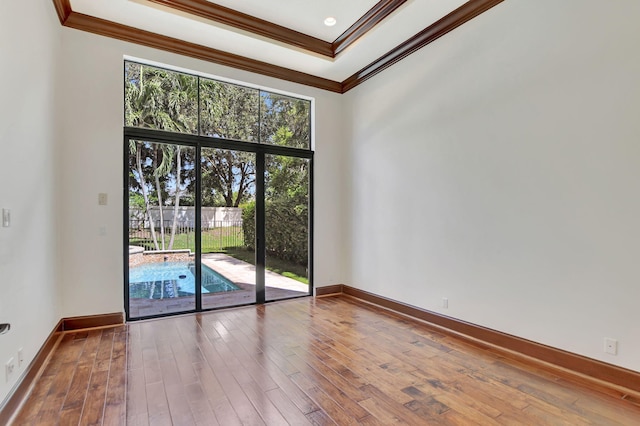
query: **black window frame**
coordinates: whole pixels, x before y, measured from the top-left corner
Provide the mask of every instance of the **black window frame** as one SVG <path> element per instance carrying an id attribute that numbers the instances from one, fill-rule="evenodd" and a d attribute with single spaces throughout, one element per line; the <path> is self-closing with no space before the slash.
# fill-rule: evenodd
<path id="1" fill-rule="evenodd" d="M 133 140 L 160 143 L 176 144 L 196 148 L 196 157 L 201 158 L 201 148 L 226 149 L 254 153 L 256 154 L 256 290 L 256 301 L 247 305 L 270 303 L 279 300 L 265 300 L 265 281 L 266 259 L 265 234 L 265 155 L 275 155 L 309 159 L 308 242 L 308 266 L 309 290 L 308 294 L 291 298 L 309 297 L 314 293 L 314 159 L 315 153 L 313 149 L 313 100 L 298 98 L 309 102 L 309 149 L 277 145 L 260 141 L 261 131 L 258 132 L 258 141 L 245 141 L 202 135 L 200 121 L 199 75 L 174 70 L 125 59 L 123 73 L 126 77 L 126 63 L 133 63 L 198 77 L 198 134 L 180 133 L 141 127 L 123 126 L 123 225 L 124 305 L 127 322 L 178 315 L 188 313 L 204 312 L 225 308 L 202 308 L 201 297 L 201 287 L 196 284 L 195 309 L 131 318 L 130 314 L 129 279 L 129 213 L 128 209 L 129 201 L 129 141 Z M 195 261 L 196 283 L 201 283 L 201 215 L 195 214 Z M 202 164 L 198 160 L 196 170 L 195 194 L 201 194 L 202 186 L 201 182 Z M 202 200 L 200 196 L 195 196 L 195 210 L 200 212 Z M 269 92 L 279 96 L 296 97 L 291 95 Z M 123 111 L 123 123 L 126 123 L 126 111 Z M 126 94 L 123 89 L 123 106 Z M 224 83 L 240 85 L 219 80 Z M 211 81 L 209 77 L 201 77 Z"/>

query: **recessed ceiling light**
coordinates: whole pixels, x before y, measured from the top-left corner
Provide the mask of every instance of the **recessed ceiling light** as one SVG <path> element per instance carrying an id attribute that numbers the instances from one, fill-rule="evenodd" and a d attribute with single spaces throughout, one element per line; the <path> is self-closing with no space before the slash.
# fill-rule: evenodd
<path id="1" fill-rule="evenodd" d="M 325 25 L 330 27 L 335 25 L 337 22 L 335 18 L 333 17 L 327 17 L 324 21 L 324 23 Z"/>

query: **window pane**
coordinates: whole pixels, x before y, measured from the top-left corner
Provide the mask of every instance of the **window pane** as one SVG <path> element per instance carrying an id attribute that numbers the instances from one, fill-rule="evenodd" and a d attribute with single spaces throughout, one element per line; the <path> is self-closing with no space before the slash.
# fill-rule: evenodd
<path id="1" fill-rule="evenodd" d="M 201 135 L 252 142 L 257 142 L 259 115 L 259 90 L 207 79 L 201 79 L 200 94 L 201 126 Z"/>
<path id="2" fill-rule="evenodd" d="M 194 147 L 131 140 L 129 144 L 129 178 L 128 187 L 129 235 L 128 239 L 129 247 L 129 316 L 135 318 L 178 312 L 195 310 L 195 268 L 192 254 L 195 249 L 195 201 L 194 197 L 195 173 L 195 151 Z"/>
<path id="3" fill-rule="evenodd" d="M 201 241 L 202 263 L 202 307 L 206 309 L 256 303 L 255 232 L 255 168 L 256 154 L 237 151 L 209 148 L 202 148 L 201 155 L 202 178 Z"/>
<path id="4" fill-rule="evenodd" d="M 197 134 L 197 77 L 190 75 L 125 61 L 125 126 L 148 128 L 190 134 Z"/>
<path id="5" fill-rule="evenodd" d="M 275 300 L 301 296 L 309 294 L 309 178 L 310 159 L 283 156 L 265 155 L 265 241 L 266 255 L 265 294 L 266 300 Z"/>
<path id="6" fill-rule="evenodd" d="M 310 148 L 310 134 L 311 129 L 310 122 L 310 101 L 290 97 L 266 92 L 261 92 L 261 142 L 283 146 L 307 149 Z"/>

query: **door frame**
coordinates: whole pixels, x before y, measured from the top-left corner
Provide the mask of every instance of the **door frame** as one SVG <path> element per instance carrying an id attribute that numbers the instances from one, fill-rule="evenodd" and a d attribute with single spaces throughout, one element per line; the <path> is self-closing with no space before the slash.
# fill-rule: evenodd
<path id="1" fill-rule="evenodd" d="M 123 133 L 123 271 L 124 306 L 127 321 L 133 321 L 178 315 L 188 313 L 209 311 L 224 308 L 202 308 L 201 279 L 201 225 L 202 165 L 200 160 L 196 166 L 195 195 L 195 281 L 195 309 L 191 310 L 130 318 L 129 275 L 129 162 L 129 140 L 139 140 L 154 143 L 162 143 L 193 147 L 199 160 L 202 148 L 226 149 L 254 153 L 256 154 L 256 240 L 255 245 L 256 267 L 256 301 L 249 305 L 269 303 L 276 300 L 266 300 L 265 277 L 266 266 L 265 229 L 265 155 L 278 155 L 309 159 L 308 246 L 309 294 L 291 298 L 307 297 L 313 295 L 314 259 L 313 246 L 314 226 L 314 150 L 295 148 L 252 142 L 246 142 L 214 137 L 185 134 L 134 127 L 125 127 Z"/>

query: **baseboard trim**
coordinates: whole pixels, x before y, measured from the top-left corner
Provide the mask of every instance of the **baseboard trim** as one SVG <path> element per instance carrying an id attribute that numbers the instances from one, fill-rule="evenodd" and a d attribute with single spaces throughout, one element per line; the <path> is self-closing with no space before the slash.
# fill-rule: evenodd
<path id="1" fill-rule="evenodd" d="M 338 285 L 334 285 L 322 287 L 316 287 L 315 289 L 316 297 L 320 297 L 339 294 L 344 292 L 343 291 L 343 285 L 341 284 L 336 284 Z"/>
<path id="2" fill-rule="evenodd" d="M 70 331 L 88 328 L 115 326 L 120 325 L 124 323 L 124 318 L 123 313 L 120 312 L 116 313 L 112 313 L 77 317 L 65 318 L 63 320 L 63 331 Z"/>
<path id="3" fill-rule="evenodd" d="M 18 412 L 32 391 L 43 370 L 65 332 L 89 328 L 110 327 L 124 324 L 124 317 L 122 313 L 109 313 L 96 315 L 65 318 L 61 319 L 56 325 L 32 361 L 28 366 L 0 407 L 0 425 L 9 424 Z"/>
<path id="4" fill-rule="evenodd" d="M 399 313 L 437 326 L 442 329 L 451 331 L 458 335 L 465 336 L 477 343 L 504 351 L 510 354 L 520 355 L 532 362 L 537 362 L 557 374 L 607 393 L 631 400 L 636 399 L 640 394 L 640 373 L 600 361 L 491 329 L 400 302 L 346 285 L 340 285 L 343 294 Z"/>
<path id="5" fill-rule="evenodd" d="M 57 346 L 63 334 L 63 320 L 61 319 L 55 326 L 34 358 L 24 371 L 21 377 L 14 386 L 14 387 L 0 407 L 0 424 L 9 424 L 31 392 L 33 387 L 40 376 L 49 358 Z"/>

